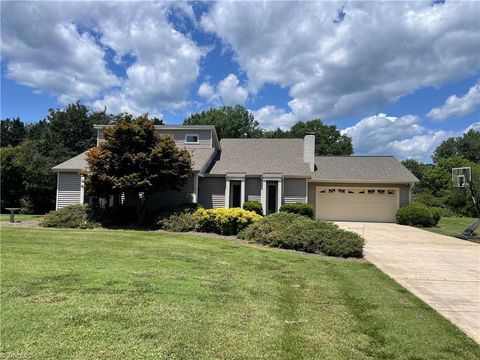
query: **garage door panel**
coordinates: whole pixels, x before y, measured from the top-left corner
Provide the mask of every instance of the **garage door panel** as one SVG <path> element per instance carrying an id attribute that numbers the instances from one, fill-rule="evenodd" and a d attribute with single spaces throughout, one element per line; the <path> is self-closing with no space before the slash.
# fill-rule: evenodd
<path id="1" fill-rule="evenodd" d="M 394 222 L 396 212 L 398 208 L 398 189 L 372 188 L 364 188 L 360 189 L 354 188 L 329 188 L 317 187 L 316 206 L 316 217 L 320 219 L 346 221 L 365 221 Z"/>

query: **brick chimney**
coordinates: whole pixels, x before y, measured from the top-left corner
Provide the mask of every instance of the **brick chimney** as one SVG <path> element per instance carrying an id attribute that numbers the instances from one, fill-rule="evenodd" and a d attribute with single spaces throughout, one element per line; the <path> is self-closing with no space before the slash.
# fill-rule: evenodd
<path id="1" fill-rule="evenodd" d="M 310 170 L 314 172 L 315 164 L 315 135 L 312 131 L 311 133 L 307 133 L 304 138 L 304 162 L 308 164 L 309 164 Z"/>

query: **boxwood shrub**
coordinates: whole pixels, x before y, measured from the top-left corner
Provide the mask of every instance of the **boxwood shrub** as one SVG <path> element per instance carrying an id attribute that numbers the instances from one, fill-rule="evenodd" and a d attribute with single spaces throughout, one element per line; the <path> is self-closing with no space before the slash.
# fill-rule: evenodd
<path id="1" fill-rule="evenodd" d="M 263 213 L 262 204 L 258 201 L 246 201 L 243 205 L 243 209 L 245 210 L 254 212 L 258 214 L 259 215 L 263 215 Z"/>
<path id="2" fill-rule="evenodd" d="M 355 233 L 349 232 L 338 228 L 335 224 L 323 221 L 313 220 L 301 215 L 290 213 L 282 212 L 269 215 L 251 225 L 239 234 L 239 237 L 249 241 L 286 249 L 290 249 L 312 253 L 321 253 L 329 256 L 348 257 L 362 257 L 363 253 L 364 239 Z"/>
<path id="3" fill-rule="evenodd" d="M 166 217 L 157 220 L 156 224 L 159 228 L 167 231 L 178 232 L 186 232 L 195 230 L 196 226 L 196 222 L 192 212 L 187 210 L 185 210 L 180 212 L 172 214 Z"/>
<path id="4" fill-rule="evenodd" d="M 40 225 L 44 227 L 57 228 L 80 228 L 84 229 L 89 228 L 94 228 L 96 225 L 96 223 L 90 219 L 89 209 L 88 205 L 70 205 L 56 211 L 52 211 L 47 214 L 43 219 Z"/>
<path id="5" fill-rule="evenodd" d="M 313 206 L 307 203 L 295 203 L 293 204 L 285 204 L 280 207 L 280 212 L 287 212 L 302 215 L 308 217 L 312 219 L 314 218 L 314 211 Z"/>
<path id="6" fill-rule="evenodd" d="M 248 226 L 261 219 L 262 217 L 256 213 L 239 208 L 220 208 L 218 209 L 199 209 L 194 213 L 193 218 L 196 224 L 196 229 L 205 232 L 211 232 L 223 235 L 235 235 Z"/>
<path id="7" fill-rule="evenodd" d="M 434 208 L 430 208 L 425 205 L 417 203 L 413 203 L 415 204 L 406 205 L 402 207 L 397 211 L 396 216 L 396 220 L 398 224 L 416 226 L 431 227 L 435 227 L 438 223 L 441 217 L 440 212 Z"/>

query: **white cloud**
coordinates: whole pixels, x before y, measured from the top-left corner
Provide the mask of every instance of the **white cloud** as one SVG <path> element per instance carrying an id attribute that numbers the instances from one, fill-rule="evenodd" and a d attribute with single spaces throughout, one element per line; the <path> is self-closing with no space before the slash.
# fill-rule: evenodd
<path id="1" fill-rule="evenodd" d="M 410 2 L 300 2 L 293 5 L 288 2 L 267 2 L 257 6 L 247 2 L 217 2 L 200 21 L 204 29 L 218 35 L 234 52 L 236 60 L 248 76 L 250 92 L 257 92 L 265 83 L 274 83 L 287 88 L 292 99 L 288 104 L 297 118 L 308 118 L 339 119 L 372 111 L 424 86 L 436 86 L 479 72 L 478 54 L 480 50 L 478 19 L 479 4 L 474 2 L 447 2 L 433 7 L 428 1 Z M 342 6 L 346 15 L 338 25 L 334 21 Z"/>
<path id="2" fill-rule="evenodd" d="M 426 116 L 435 121 L 443 121 L 447 119 L 452 118 L 464 116 L 476 110 L 476 109 L 480 104 L 480 81 L 473 86 L 469 89 L 468 93 L 461 97 L 457 97 L 456 95 L 453 95 L 448 98 L 443 105 L 437 108 L 433 108 Z"/>
<path id="3" fill-rule="evenodd" d="M 239 85 L 239 80 L 234 74 L 230 74 L 219 82 L 217 86 L 217 90 L 224 103 L 227 105 L 231 105 L 244 104 L 248 96 L 248 91 L 243 87 Z"/>
<path id="4" fill-rule="evenodd" d="M 207 101 L 211 101 L 211 100 L 215 93 L 215 90 L 213 86 L 208 83 L 205 82 L 200 85 L 200 86 L 197 93 L 199 96 L 207 100 Z"/>
<path id="5" fill-rule="evenodd" d="M 401 159 L 412 157 L 428 162 L 434 149 L 444 140 L 455 133 L 442 130 L 430 130 L 420 125 L 421 120 L 418 116 L 408 115 L 401 117 L 388 116 L 385 114 L 379 114 L 362 119 L 355 125 L 342 130 L 342 133 L 351 137 L 354 148 L 355 154 L 362 155 L 394 155 Z"/>
<path id="6" fill-rule="evenodd" d="M 207 82 L 202 83 L 199 87 L 197 93 L 198 95 L 214 105 L 236 105 L 238 104 L 243 105 L 248 97 L 248 90 L 240 85 L 240 81 L 235 74 L 229 74 L 214 87 Z"/>
<path id="7" fill-rule="evenodd" d="M 200 60 L 207 52 L 187 36 L 175 30 L 167 20 L 168 14 L 183 12 L 185 18 L 192 18 L 193 12 L 190 5 L 184 4 L 147 2 L 140 4 L 136 2 L 40 2 L 36 3 L 24 2 L 2 2 L 2 56 L 7 65 L 7 76 L 18 82 L 38 90 L 50 92 L 58 96 L 59 100 L 65 102 L 77 99 L 90 100 L 97 107 L 109 106 L 109 111 L 116 112 L 126 108 L 141 112 L 160 113 L 160 109 L 173 109 L 185 106 L 190 91 L 200 72 Z M 106 60 L 109 55 L 122 70 L 117 77 L 109 70 Z"/>
<path id="8" fill-rule="evenodd" d="M 252 112 L 255 119 L 259 122 L 261 127 L 268 130 L 274 130 L 280 128 L 283 130 L 288 130 L 295 123 L 296 119 L 293 114 L 282 109 L 277 108 L 274 106 L 266 106 Z"/>

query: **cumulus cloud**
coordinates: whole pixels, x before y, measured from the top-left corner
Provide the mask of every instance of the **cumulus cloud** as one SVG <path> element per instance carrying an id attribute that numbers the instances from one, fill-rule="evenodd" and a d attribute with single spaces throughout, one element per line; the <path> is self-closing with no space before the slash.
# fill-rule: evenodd
<path id="1" fill-rule="evenodd" d="M 29 3 L 23 2 L 2 2 L 2 55 L 7 64 L 6 73 L 11 79 L 40 91 L 47 91 L 59 96 L 59 101 L 90 100 L 97 107 L 108 106 L 110 111 L 115 112 L 125 109 L 132 109 L 136 112 L 150 111 L 157 114 L 161 108 L 177 108 L 185 105 L 192 85 L 198 77 L 200 69 L 199 61 L 207 52 L 187 36 L 174 29 L 167 19 L 173 6 L 177 12 L 184 12 L 187 19 L 193 17 L 193 11 L 188 4 L 158 3 L 151 2 L 139 4 L 135 2 L 96 2 L 87 4 L 80 2 Z M 110 71 L 106 59 L 110 55 L 122 71 L 117 76 Z"/>
<path id="2" fill-rule="evenodd" d="M 218 105 L 222 104 L 227 105 L 236 105 L 238 104 L 243 105 L 248 97 L 248 90 L 240 85 L 240 81 L 235 74 L 229 74 L 214 87 L 207 82 L 201 84 L 198 89 L 197 94 L 209 102 Z"/>
<path id="3" fill-rule="evenodd" d="M 249 80 L 248 87 L 251 92 L 257 92 L 265 83 L 274 83 L 287 88 L 292 99 L 288 104 L 296 117 L 303 118 L 320 117 L 324 119 L 339 119 L 373 111 L 421 87 L 440 85 L 476 73 L 479 69 L 478 54 L 480 50 L 478 19 L 478 2 L 448 2 L 432 7 L 429 1 L 409 2 L 304 2 L 292 4 L 288 2 L 267 2 L 258 7 L 246 2 L 217 2 L 199 21 L 205 30 L 216 34 L 224 44 L 233 50 L 235 59 L 245 71 Z M 335 21 L 341 8 L 343 21 Z"/>
<path id="4" fill-rule="evenodd" d="M 476 109 L 480 104 L 480 80 L 476 84 L 469 89 L 468 93 L 461 97 L 458 97 L 455 95 L 450 96 L 445 102 L 442 106 L 432 109 L 426 116 L 434 121 L 443 121 L 447 119 L 452 118 L 464 116 L 476 110 Z"/>
<path id="5" fill-rule="evenodd" d="M 259 122 L 261 127 L 268 130 L 274 130 L 278 128 L 284 130 L 288 130 L 295 123 L 296 119 L 294 115 L 290 112 L 288 112 L 283 109 L 278 108 L 274 106 L 266 106 L 252 112 L 254 116 L 255 120 Z"/>
<path id="6" fill-rule="evenodd" d="M 355 154 L 362 155 L 394 155 L 401 159 L 412 157 L 429 162 L 433 150 L 444 140 L 450 136 L 455 136 L 454 132 L 439 130 L 431 130 L 424 127 L 420 124 L 421 120 L 418 116 L 408 115 L 402 117 L 388 116 L 385 114 L 379 114 L 362 119 L 353 126 L 347 128 L 341 131 L 352 138 Z"/>

